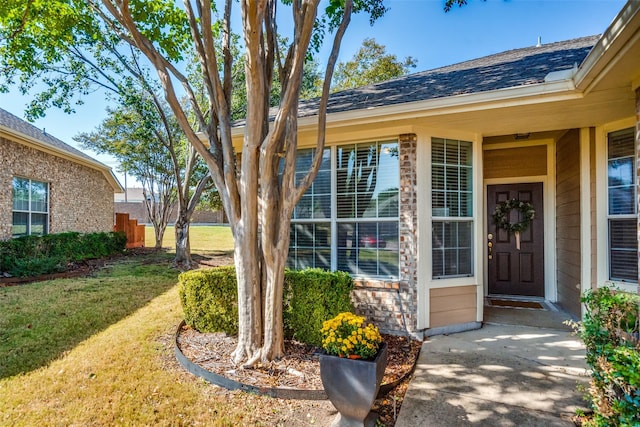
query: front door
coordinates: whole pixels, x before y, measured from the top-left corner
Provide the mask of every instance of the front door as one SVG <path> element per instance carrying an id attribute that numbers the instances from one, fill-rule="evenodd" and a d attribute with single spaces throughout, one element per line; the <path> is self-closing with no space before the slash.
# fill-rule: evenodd
<path id="1" fill-rule="evenodd" d="M 524 184 L 491 185 L 487 187 L 487 233 L 486 239 L 488 263 L 488 290 L 490 294 L 544 297 L 544 259 L 543 188 L 542 183 L 522 183 Z M 494 217 L 497 208 L 501 203 L 513 199 L 531 203 L 535 212 L 534 216 L 526 230 L 520 232 L 519 249 L 516 234 L 496 225 Z M 520 209 L 512 208 L 505 217 L 510 224 L 520 223 L 524 217 Z"/>

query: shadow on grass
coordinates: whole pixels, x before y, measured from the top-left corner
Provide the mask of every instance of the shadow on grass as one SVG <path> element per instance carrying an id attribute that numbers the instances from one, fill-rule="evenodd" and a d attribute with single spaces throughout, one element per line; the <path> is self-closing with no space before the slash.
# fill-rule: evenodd
<path id="1" fill-rule="evenodd" d="M 109 260 L 105 267 L 89 277 L 85 277 L 38 282 L 12 287 L 0 288 L 0 379 L 32 371 L 48 364 L 93 335 L 107 328 L 144 306 L 152 300 L 176 285 L 179 271 L 169 267 L 173 255 L 160 251 L 138 251 L 125 256 Z"/>

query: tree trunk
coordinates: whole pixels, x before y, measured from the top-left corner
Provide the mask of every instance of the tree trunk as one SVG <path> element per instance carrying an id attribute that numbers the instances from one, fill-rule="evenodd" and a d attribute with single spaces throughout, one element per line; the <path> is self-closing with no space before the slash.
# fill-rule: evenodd
<path id="1" fill-rule="evenodd" d="M 186 269 L 190 269 L 192 265 L 192 260 L 190 252 L 189 227 L 190 227 L 189 219 L 186 212 L 181 211 L 178 216 L 175 223 L 175 241 L 176 243 L 175 248 L 176 252 L 174 260 L 174 264 L 182 267 Z"/>
<path id="2" fill-rule="evenodd" d="M 260 357 L 262 361 L 268 361 L 280 358 L 284 355 L 283 310 L 284 275 L 288 254 L 288 249 L 290 237 L 289 231 L 289 227 L 284 227 L 281 223 L 277 243 L 272 250 L 270 261 L 264 265 L 265 273 L 264 328 L 264 339 Z"/>
<path id="3" fill-rule="evenodd" d="M 162 243 L 165 230 L 165 227 L 158 225 L 156 226 L 154 223 L 155 246 L 155 249 L 161 249 L 162 247 Z"/>
<path id="4" fill-rule="evenodd" d="M 262 345 L 261 290 L 261 265 L 256 233 L 252 233 L 251 226 L 246 226 L 246 219 L 242 218 L 233 228 L 235 241 L 234 258 L 238 287 L 238 311 L 239 317 L 237 346 L 232 355 L 233 360 L 237 363 L 247 360 L 252 360 Z M 257 221 L 250 225 L 254 224 L 257 231 Z"/>

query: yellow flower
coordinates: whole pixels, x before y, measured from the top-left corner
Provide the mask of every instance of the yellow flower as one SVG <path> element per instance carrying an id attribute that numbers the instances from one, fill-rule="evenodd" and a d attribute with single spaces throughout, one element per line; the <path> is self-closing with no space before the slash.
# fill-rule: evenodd
<path id="1" fill-rule="evenodd" d="M 374 357 L 378 350 L 378 344 L 382 341 L 378 328 L 371 324 L 365 324 L 365 318 L 348 312 L 344 312 L 339 314 L 335 317 L 324 322 L 321 330 L 322 338 L 322 345 L 325 351 L 330 354 L 346 357 L 353 355 L 357 355 L 366 359 Z"/>

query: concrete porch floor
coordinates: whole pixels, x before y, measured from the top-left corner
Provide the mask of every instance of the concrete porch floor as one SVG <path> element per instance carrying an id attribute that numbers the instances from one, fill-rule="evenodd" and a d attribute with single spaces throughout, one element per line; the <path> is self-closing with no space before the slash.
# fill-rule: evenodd
<path id="1" fill-rule="evenodd" d="M 555 329 L 571 331 L 571 327 L 562 323 L 568 320 L 579 320 L 570 314 L 564 311 L 550 302 L 539 300 L 544 309 L 513 308 L 492 306 L 485 303 L 483 316 L 485 324 L 525 326 Z"/>
<path id="2" fill-rule="evenodd" d="M 431 337 L 424 342 L 414 376 L 410 383 L 396 426 L 401 427 L 428 426 L 572 426 L 570 419 L 576 409 L 585 407 L 581 392 L 575 386 L 588 383 L 584 346 L 562 322 L 571 317 L 566 313 L 553 310 L 538 310 L 511 308 L 485 307 L 485 323 L 480 330 Z"/>

